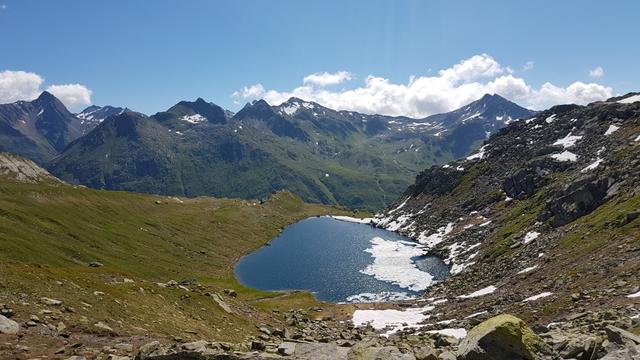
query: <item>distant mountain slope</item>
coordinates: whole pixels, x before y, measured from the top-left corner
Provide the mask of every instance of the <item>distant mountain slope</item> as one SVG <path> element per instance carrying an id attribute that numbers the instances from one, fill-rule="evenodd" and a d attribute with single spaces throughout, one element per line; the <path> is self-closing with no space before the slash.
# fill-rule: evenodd
<path id="1" fill-rule="evenodd" d="M 384 207 L 407 186 L 419 170 L 429 165 L 451 160 L 459 154 L 465 154 L 477 146 L 487 133 L 504 125 L 510 118 L 534 114 L 498 96 L 487 96 L 471 105 L 481 115 L 465 120 L 466 112 L 460 111 L 450 116 L 419 120 L 332 110 L 315 103 L 293 98 L 278 106 L 272 106 L 262 100 L 248 104 L 236 114 L 231 114 L 220 107 L 200 99 L 180 102 L 166 111 L 149 117 L 128 112 L 109 118 L 81 139 L 75 142 L 51 164 L 50 170 L 64 180 L 98 188 L 127 190 L 189 196 L 208 195 L 225 197 L 262 198 L 274 191 L 288 189 L 309 201 L 371 209 Z M 116 128 L 127 128 L 131 131 L 115 131 Z M 469 123 L 473 126 L 458 131 Z"/>
<path id="2" fill-rule="evenodd" d="M 527 120 L 515 122 L 490 137 L 478 151 L 467 157 L 443 166 L 433 166 L 421 172 L 395 204 L 376 218 L 378 226 L 400 231 L 423 245 L 425 252 L 438 254 L 449 264 L 454 275 L 428 291 L 430 297 L 449 297 L 489 289 L 482 298 L 447 303 L 441 311 L 465 316 L 476 313 L 525 312 L 527 318 L 542 322 L 568 314 L 601 309 L 612 304 L 624 305 L 633 301 L 627 295 L 638 292 L 640 264 L 640 95 L 630 94 L 584 106 L 570 105 L 556 106 Z"/>
<path id="3" fill-rule="evenodd" d="M 80 120 L 83 127 L 83 134 L 88 132 L 94 128 L 104 120 L 108 117 L 116 115 L 122 113 L 125 109 L 120 107 L 106 106 L 100 106 L 93 105 L 86 108 L 79 113 L 74 115 Z"/>
<path id="4" fill-rule="evenodd" d="M 41 164 L 49 160 L 62 151 L 69 143 L 82 135 L 82 127 L 80 121 L 64 107 L 62 103 L 51 94 L 45 91 L 36 100 L 30 101 L 21 101 L 10 104 L 0 104 L 0 151 L 12 152 L 29 158 Z"/>

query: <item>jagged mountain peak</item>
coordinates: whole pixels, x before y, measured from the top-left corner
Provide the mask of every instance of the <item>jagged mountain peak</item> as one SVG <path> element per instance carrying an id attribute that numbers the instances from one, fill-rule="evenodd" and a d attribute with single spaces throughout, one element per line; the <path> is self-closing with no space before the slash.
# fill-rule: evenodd
<path id="1" fill-rule="evenodd" d="M 218 105 L 206 101 L 199 96 L 195 101 L 181 101 L 164 112 L 157 113 L 151 117 L 174 128 L 178 128 L 182 129 L 200 123 L 212 123 L 223 124 L 227 122 L 228 118 L 227 112 Z"/>

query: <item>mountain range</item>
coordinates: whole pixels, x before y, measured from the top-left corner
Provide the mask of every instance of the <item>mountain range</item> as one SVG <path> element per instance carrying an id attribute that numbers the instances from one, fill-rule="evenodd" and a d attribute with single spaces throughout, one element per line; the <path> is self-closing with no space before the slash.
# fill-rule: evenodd
<path id="1" fill-rule="evenodd" d="M 528 118 L 536 114 L 498 95 L 489 95 L 452 112 L 416 119 L 333 110 L 316 103 L 294 98 L 274 107 L 263 100 L 251 102 L 235 114 L 200 98 L 193 101 L 182 101 L 165 111 L 149 116 L 119 107 L 90 107 L 77 114 L 72 114 L 52 95 L 45 92 L 35 101 L 0 105 L 0 136 L 7 139 L 0 148 L 34 160 L 65 181 L 97 188 L 186 196 L 210 195 L 219 197 L 262 198 L 277 190 L 288 189 L 307 201 L 341 205 L 359 209 L 377 209 L 388 205 L 406 188 L 421 169 L 461 157 L 478 147 L 488 136 L 516 119 Z"/>

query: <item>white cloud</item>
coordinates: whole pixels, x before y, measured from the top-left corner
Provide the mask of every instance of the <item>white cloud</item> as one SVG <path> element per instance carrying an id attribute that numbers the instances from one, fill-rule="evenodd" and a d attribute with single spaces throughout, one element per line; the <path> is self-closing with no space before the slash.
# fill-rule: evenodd
<path id="1" fill-rule="evenodd" d="M 302 85 L 289 91 L 267 90 L 260 84 L 247 87 L 232 94 L 237 98 L 263 98 L 271 104 L 277 105 L 292 97 L 313 101 L 334 109 L 391 115 L 402 115 L 416 117 L 422 117 L 437 113 L 451 111 L 479 98 L 486 93 L 496 93 L 533 109 L 543 109 L 556 104 L 569 103 L 585 104 L 593 101 L 605 99 L 612 96 L 614 89 L 599 84 L 576 82 L 566 87 L 557 86 L 548 82 L 536 89 L 527 83 L 525 79 L 515 76 L 508 66 L 503 66 L 487 54 L 481 54 L 461 61 L 449 68 L 443 69 L 435 75 L 411 76 L 406 83 L 395 83 L 388 79 L 372 75 L 366 77 L 363 85 L 353 88 L 332 91 L 318 85 L 322 82 L 309 80 L 322 78 L 321 74 L 313 74 L 304 78 Z M 340 82 L 349 80 L 351 75 L 346 72 L 350 76 L 341 78 Z M 254 87 L 261 90 L 249 95 Z"/>
<path id="2" fill-rule="evenodd" d="M 11 71 L 8 70 L 0 72 L 0 103 L 9 103 L 21 100 L 31 100 L 36 98 L 41 92 L 40 87 L 44 81 L 44 79 L 35 73 L 20 71 Z"/>
<path id="3" fill-rule="evenodd" d="M 527 61 L 523 67 L 522 70 L 524 71 L 528 71 L 533 69 L 535 65 L 534 61 Z"/>
<path id="4" fill-rule="evenodd" d="M 303 83 L 306 84 L 316 85 L 322 87 L 326 86 L 339 84 L 352 79 L 352 74 L 348 72 L 344 71 L 339 71 L 335 73 L 322 72 L 324 73 L 316 73 L 308 75 L 303 78 Z"/>
<path id="5" fill-rule="evenodd" d="M 597 67 L 589 71 L 589 76 L 593 78 L 601 78 L 603 75 L 604 77 L 604 70 L 601 66 L 597 66 Z"/>
<path id="6" fill-rule="evenodd" d="M 45 80 L 40 75 L 30 72 L 5 70 L 0 73 L 0 103 L 9 103 L 21 100 L 32 100 L 38 97 L 42 91 L 42 86 Z M 91 104 L 91 97 L 92 91 L 83 85 L 77 84 L 65 84 L 63 85 L 50 85 L 45 89 L 57 97 L 68 107 L 73 107 Z"/>
<path id="7" fill-rule="evenodd" d="M 233 93 L 233 97 L 254 98 L 259 97 L 263 95 L 265 91 L 264 86 L 260 84 L 256 84 L 248 87 L 244 87 L 241 91 L 237 91 Z"/>
<path id="8" fill-rule="evenodd" d="M 91 97 L 92 91 L 86 87 L 82 85 L 78 84 L 66 84 L 64 85 L 53 85 L 49 86 L 46 90 L 51 93 L 59 99 L 65 106 L 73 108 L 78 106 L 91 104 Z"/>

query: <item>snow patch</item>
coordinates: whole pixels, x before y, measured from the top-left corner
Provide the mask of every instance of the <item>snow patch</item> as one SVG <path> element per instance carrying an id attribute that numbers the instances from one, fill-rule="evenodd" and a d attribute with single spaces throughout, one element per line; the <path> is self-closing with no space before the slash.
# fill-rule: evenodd
<path id="1" fill-rule="evenodd" d="M 552 114 L 552 115 L 546 118 L 545 121 L 545 122 L 549 124 L 553 122 L 556 118 L 556 114 Z"/>
<path id="2" fill-rule="evenodd" d="M 299 110 L 300 106 L 298 103 L 293 103 L 281 107 L 281 111 L 285 114 L 289 115 L 290 116 L 294 114 Z"/>
<path id="3" fill-rule="evenodd" d="M 471 155 L 466 158 L 468 160 L 479 160 L 483 158 L 485 154 L 485 150 L 487 146 L 488 145 L 484 145 L 475 153 Z"/>
<path id="4" fill-rule="evenodd" d="M 527 244 L 533 241 L 539 237 L 540 236 L 540 232 L 530 231 L 525 236 L 523 240 L 523 244 Z"/>
<path id="5" fill-rule="evenodd" d="M 529 297 L 523 300 L 522 302 L 526 302 L 533 301 L 546 297 L 553 295 L 553 293 L 551 292 L 545 292 Z"/>
<path id="6" fill-rule="evenodd" d="M 574 162 L 577 161 L 578 156 L 572 152 L 568 151 L 565 150 L 564 152 L 560 153 L 552 154 L 551 157 L 556 160 L 565 162 L 566 161 Z"/>
<path id="7" fill-rule="evenodd" d="M 561 139 L 556 140 L 553 144 L 554 145 L 560 145 L 564 147 L 564 148 L 568 148 L 574 146 L 576 142 L 583 138 L 581 137 L 583 136 L 575 136 L 570 133 L 568 135 Z"/>
<path id="8" fill-rule="evenodd" d="M 482 312 L 477 312 L 467 316 L 463 319 L 466 319 L 473 318 L 478 316 L 483 315 L 488 313 L 488 311 L 480 311 Z"/>
<path id="9" fill-rule="evenodd" d="M 627 295 L 628 298 L 635 298 L 640 297 L 640 291 L 637 292 L 633 294 Z"/>
<path id="10" fill-rule="evenodd" d="M 603 159 L 602 158 L 598 158 L 592 163 L 581 170 L 582 174 L 583 173 L 596 169 L 603 161 Z"/>
<path id="11" fill-rule="evenodd" d="M 206 118 L 199 114 L 195 114 L 191 115 L 185 115 L 180 118 L 180 120 L 188 122 L 193 124 L 200 123 L 206 121 Z"/>
<path id="12" fill-rule="evenodd" d="M 617 101 L 615 102 L 620 103 L 627 104 L 640 101 L 640 94 L 636 95 L 634 95 Z"/>
<path id="13" fill-rule="evenodd" d="M 533 265 L 535 266 L 528 267 L 522 270 L 517 273 L 518 275 L 521 274 L 527 273 L 532 271 L 539 267 L 537 266 L 539 265 Z"/>
<path id="14" fill-rule="evenodd" d="M 462 299 L 473 298 L 478 297 L 486 295 L 491 294 L 497 290 L 497 286 L 492 285 L 476 291 L 469 294 L 463 295 L 458 296 L 458 298 L 464 298 Z"/>
<path id="15" fill-rule="evenodd" d="M 427 333 L 434 334 L 439 334 L 456 338 L 457 339 L 462 339 L 466 337 L 467 335 L 467 331 L 463 328 L 449 328 L 445 329 L 433 330 L 427 331 Z"/>
<path id="16" fill-rule="evenodd" d="M 387 309 L 385 310 L 355 310 L 352 317 L 352 323 L 356 326 L 362 326 L 371 325 L 374 329 L 379 330 L 390 328 L 384 335 L 388 336 L 400 330 L 408 328 L 418 328 L 422 322 L 430 317 L 426 312 L 433 310 L 433 305 L 420 308 L 412 308 L 404 310 Z"/>
<path id="17" fill-rule="evenodd" d="M 418 236 L 417 241 L 421 244 L 425 245 L 428 248 L 432 248 L 444 240 L 444 237 L 452 231 L 454 223 L 448 223 L 447 225 L 442 227 L 438 228 L 436 232 L 426 237 L 426 231 L 424 231 Z"/>
<path id="18" fill-rule="evenodd" d="M 615 125 L 610 125 L 609 127 L 604 134 L 606 136 L 608 136 L 612 134 L 618 130 L 619 130 L 619 127 Z"/>

